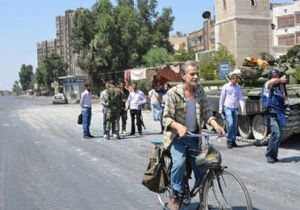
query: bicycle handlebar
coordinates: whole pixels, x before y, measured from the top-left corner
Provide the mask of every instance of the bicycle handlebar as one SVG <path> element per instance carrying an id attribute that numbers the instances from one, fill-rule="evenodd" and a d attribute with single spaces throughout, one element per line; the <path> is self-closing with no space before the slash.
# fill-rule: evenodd
<path id="1" fill-rule="evenodd" d="M 196 134 L 189 131 L 187 131 L 187 136 L 190 137 L 203 137 L 208 138 L 214 136 L 220 137 L 219 136 L 219 134 L 217 133 L 212 133 L 204 134 L 202 133 Z"/>

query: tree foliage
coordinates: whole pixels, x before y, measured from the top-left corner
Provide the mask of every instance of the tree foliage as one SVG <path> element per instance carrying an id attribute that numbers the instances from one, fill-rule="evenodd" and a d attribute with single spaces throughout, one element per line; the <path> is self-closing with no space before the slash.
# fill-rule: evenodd
<path id="1" fill-rule="evenodd" d="M 75 50 L 79 55 L 78 64 L 81 68 L 87 72 L 95 85 L 101 85 L 109 79 L 119 80 L 123 76 L 123 70 L 143 65 L 143 56 L 154 46 L 165 48 L 168 52 L 172 52 L 172 47 L 168 40 L 174 19 L 171 8 L 163 8 L 161 15 L 156 10 L 157 4 L 157 0 L 117 0 L 114 7 L 109 0 L 98 0 L 93 6 L 91 10 L 82 9 L 76 11 L 74 20 L 73 37 L 73 46 Z"/>
<path id="2" fill-rule="evenodd" d="M 182 50 L 175 52 L 173 56 L 172 60 L 177 61 L 186 62 L 184 61 L 191 60 L 195 60 L 195 53 L 193 51 L 189 51 Z"/>
<path id="3" fill-rule="evenodd" d="M 143 56 L 143 62 L 144 66 L 149 67 L 154 67 L 165 63 L 170 60 L 170 56 L 165 48 L 155 48 L 157 47 L 150 49 L 147 54 Z"/>
<path id="4" fill-rule="evenodd" d="M 50 53 L 43 58 L 40 66 L 36 71 L 36 80 L 38 84 L 43 86 L 50 87 L 52 82 L 53 82 L 58 79 L 58 77 L 67 75 L 67 70 L 68 66 L 67 65 L 59 55 L 55 53 Z"/>
<path id="5" fill-rule="evenodd" d="M 30 87 L 30 85 L 32 81 L 34 76 L 33 69 L 32 65 L 27 65 L 23 64 L 21 67 L 21 69 L 19 73 L 19 78 L 20 84 L 21 86 L 23 91 L 27 90 L 28 89 L 33 87 Z"/>
<path id="6" fill-rule="evenodd" d="M 219 74 L 219 66 L 220 62 L 225 61 L 229 61 L 231 64 L 231 68 L 235 67 L 236 62 L 233 54 L 230 53 L 228 49 L 224 46 L 220 46 L 218 50 L 216 51 L 211 52 L 203 56 L 200 61 L 200 74 L 203 79 L 207 80 L 211 80 L 220 79 Z"/>
<path id="7" fill-rule="evenodd" d="M 17 94 L 17 95 L 21 94 L 21 88 L 18 81 L 15 81 L 12 89 L 13 93 Z"/>

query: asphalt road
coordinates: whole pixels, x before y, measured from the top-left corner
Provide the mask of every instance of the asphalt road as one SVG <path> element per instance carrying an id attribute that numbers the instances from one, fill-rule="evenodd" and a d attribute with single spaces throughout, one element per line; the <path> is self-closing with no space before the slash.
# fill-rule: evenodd
<path id="1" fill-rule="evenodd" d="M 147 127 L 142 137 L 126 137 L 121 140 L 105 141 L 102 137 L 102 128 L 100 106 L 95 102 L 93 110 L 91 133 L 98 138 L 86 140 L 82 138 L 82 129 L 76 122 L 80 109 L 77 104 L 59 105 L 52 105 L 49 98 L 35 98 L 27 97 L 0 97 L 0 209 L 9 210 L 30 209 L 78 209 L 87 210 L 91 209 L 110 210 L 161 210 L 156 194 L 148 191 L 141 183 L 142 177 L 147 165 L 149 153 L 151 146 L 150 141 L 159 140 L 163 137 L 159 133 L 159 122 L 152 121 L 150 113 L 144 112 L 144 120 Z M 250 193 L 255 209 L 268 210 L 281 210 L 300 209 L 300 138 L 295 138 L 280 147 L 279 156 L 282 162 L 275 164 L 267 164 L 264 155 L 266 147 L 257 147 L 241 143 L 241 148 L 229 150 L 225 148 L 225 142 L 213 141 L 216 146 L 222 154 L 224 164 L 237 173 L 245 183 Z"/>

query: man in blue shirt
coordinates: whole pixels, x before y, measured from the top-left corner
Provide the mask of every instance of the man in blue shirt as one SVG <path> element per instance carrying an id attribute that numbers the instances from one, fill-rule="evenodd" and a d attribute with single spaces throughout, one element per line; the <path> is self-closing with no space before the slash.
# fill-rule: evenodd
<path id="1" fill-rule="evenodd" d="M 91 84 L 87 83 L 85 85 L 85 90 L 81 95 L 81 100 L 80 102 L 81 110 L 83 117 L 83 124 L 82 122 L 83 130 L 83 137 L 86 139 L 95 137 L 90 134 L 90 130 L 91 118 L 92 112 L 91 114 L 92 105 L 91 101 L 92 97 L 90 92 L 91 88 Z"/>
<path id="2" fill-rule="evenodd" d="M 281 77 L 280 72 L 276 69 L 271 69 L 269 73 L 269 80 L 265 83 L 264 88 L 264 93 L 269 97 L 270 107 L 267 113 L 267 123 L 268 133 L 270 133 L 270 136 L 266 153 L 267 163 L 274 163 L 279 161 L 278 156 L 278 150 L 280 143 L 280 141 L 282 130 L 286 123 L 285 110 L 285 101 L 287 98 L 287 94 L 284 85 L 286 81 L 285 75 Z"/>

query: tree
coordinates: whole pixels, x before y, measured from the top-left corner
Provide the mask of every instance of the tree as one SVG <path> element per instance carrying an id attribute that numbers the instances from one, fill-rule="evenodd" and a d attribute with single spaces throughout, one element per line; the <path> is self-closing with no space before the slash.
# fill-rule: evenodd
<path id="1" fill-rule="evenodd" d="M 143 56 L 154 46 L 166 48 L 168 52 L 173 50 L 168 40 L 169 32 L 172 28 L 174 18 L 171 9 L 163 9 L 161 16 L 156 10 L 157 4 L 157 0 L 117 0 L 114 7 L 109 0 L 98 0 L 93 6 L 91 11 L 81 9 L 75 14 L 73 36 L 74 41 L 72 42 L 74 46 L 75 52 L 79 53 L 78 65 L 88 73 L 94 84 L 93 86 L 102 85 L 109 79 L 117 80 L 122 78 L 123 74 L 123 70 L 143 65 Z"/>
<path id="2" fill-rule="evenodd" d="M 33 69 L 32 65 L 27 65 L 23 64 L 21 67 L 21 69 L 19 73 L 19 80 L 23 91 L 25 91 L 30 88 L 33 88 L 31 87 L 30 86 L 30 82 L 31 84 L 34 75 L 33 70 Z"/>
<path id="3" fill-rule="evenodd" d="M 21 94 L 21 88 L 18 81 L 15 81 L 12 89 L 13 93 L 15 93 L 17 95 Z"/>
<path id="4" fill-rule="evenodd" d="M 191 60 L 195 60 L 195 53 L 192 51 L 178 50 L 180 51 L 176 51 L 173 56 L 172 60 L 177 61 L 186 62 L 184 61 Z"/>
<path id="5" fill-rule="evenodd" d="M 165 63 L 170 60 L 170 56 L 165 48 L 159 48 L 155 47 L 151 49 L 150 49 L 147 54 L 143 56 L 143 60 L 144 66 L 149 67 L 154 67 Z"/>
<path id="6" fill-rule="evenodd" d="M 43 85 L 47 87 L 50 87 L 52 82 L 53 82 L 58 79 L 58 77 L 67 75 L 67 70 L 68 66 L 67 65 L 59 55 L 55 53 L 52 53 L 47 55 L 43 58 L 41 63 L 40 68 L 37 69 L 36 74 L 36 78 L 37 82 L 39 85 Z"/>
<path id="7" fill-rule="evenodd" d="M 204 56 L 203 57 L 200 62 L 200 74 L 203 79 L 207 80 L 211 80 L 220 79 L 219 76 L 219 63 L 223 61 L 229 61 L 231 64 L 231 68 L 233 68 L 235 66 L 236 62 L 233 54 L 230 53 L 228 49 L 224 46 L 220 46 L 218 50 L 207 54 Z"/>

